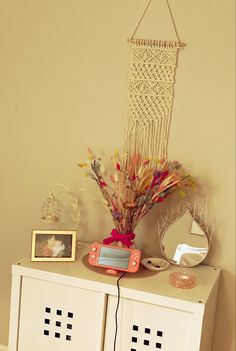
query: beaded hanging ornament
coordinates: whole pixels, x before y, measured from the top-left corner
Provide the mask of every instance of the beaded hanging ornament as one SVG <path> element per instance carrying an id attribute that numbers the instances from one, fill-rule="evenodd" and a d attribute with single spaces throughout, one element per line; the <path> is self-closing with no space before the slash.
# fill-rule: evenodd
<path id="1" fill-rule="evenodd" d="M 139 153 L 143 159 L 150 158 L 150 168 L 157 168 L 157 160 L 167 158 L 167 151 L 171 116 L 174 94 L 175 73 L 177 64 L 178 52 L 185 45 L 180 41 L 168 0 L 165 0 L 177 40 L 171 41 L 136 39 L 134 37 L 150 5 L 152 0 L 149 0 L 148 4 L 132 36 L 128 41 L 131 52 L 131 58 L 128 82 L 128 114 L 125 128 L 124 143 L 124 154 L 127 163 L 134 154 Z"/>

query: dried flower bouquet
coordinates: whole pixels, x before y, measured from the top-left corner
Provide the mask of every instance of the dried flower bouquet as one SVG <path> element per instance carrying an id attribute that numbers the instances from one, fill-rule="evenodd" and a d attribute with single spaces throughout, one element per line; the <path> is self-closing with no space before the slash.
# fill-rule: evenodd
<path id="1" fill-rule="evenodd" d="M 79 163 L 79 167 L 88 167 L 87 175 L 96 182 L 102 194 L 105 203 L 111 214 L 115 228 L 112 232 L 110 237 L 103 241 L 107 244 L 117 241 L 121 241 L 126 246 L 130 246 L 135 236 L 134 229 L 143 217 L 157 204 L 164 201 L 174 191 L 179 190 L 180 195 L 184 196 L 183 188 L 187 186 L 194 187 L 194 180 L 190 175 L 186 174 L 178 161 L 168 161 L 164 159 L 158 161 L 156 169 L 149 168 L 150 159 L 141 159 L 140 154 L 135 154 L 125 164 L 117 151 L 111 158 L 111 164 L 105 166 L 100 157 L 96 157 L 92 150 L 88 147 L 88 162 L 83 163 Z"/>

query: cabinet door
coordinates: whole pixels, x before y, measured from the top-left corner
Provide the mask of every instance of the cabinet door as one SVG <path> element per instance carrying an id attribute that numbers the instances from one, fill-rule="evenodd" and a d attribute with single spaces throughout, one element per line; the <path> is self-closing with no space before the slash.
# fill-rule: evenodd
<path id="1" fill-rule="evenodd" d="M 198 350 L 198 346 L 194 343 L 191 335 L 193 324 L 193 314 L 176 309 L 172 309 L 164 307 L 122 298 L 121 298 L 118 315 L 117 351 L 191 351 Z M 107 317 L 105 339 L 105 346 L 104 351 L 111 351 L 113 348 L 115 329 L 115 313 L 117 302 L 117 297 L 109 296 L 108 301 Z"/>
<path id="2" fill-rule="evenodd" d="M 18 341 L 18 346 L 17 351 L 98 351 L 102 350 L 104 314 L 105 310 L 106 298 L 104 294 L 69 286 L 31 278 L 25 277 L 24 276 L 22 286 Z"/>

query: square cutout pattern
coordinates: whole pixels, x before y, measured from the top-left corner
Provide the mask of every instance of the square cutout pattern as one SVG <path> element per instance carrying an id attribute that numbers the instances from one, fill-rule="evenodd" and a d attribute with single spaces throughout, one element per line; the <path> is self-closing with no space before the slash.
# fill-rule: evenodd
<path id="1" fill-rule="evenodd" d="M 149 327 L 151 326 L 143 327 L 139 325 L 135 324 L 132 327 L 131 342 L 131 346 L 130 351 L 143 351 L 148 350 L 146 351 L 162 350 L 163 331 L 158 329 L 158 330 L 154 328 Z"/>
<path id="2" fill-rule="evenodd" d="M 73 323 L 72 325 L 74 315 L 73 312 L 69 311 L 63 311 L 60 309 L 54 309 L 46 305 L 45 310 L 44 327 L 43 334 L 46 336 L 50 336 L 53 338 L 70 341 L 72 340 L 72 337 L 71 332 L 73 328 Z M 66 335 L 65 332 L 63 333 L 64 330 L 63 327 L 67 329 Z M 64 315 L 65 320 L 61 320 L 61 319 Z M 55 318 L 59 318 L 59 320 L 55 320 Z"/>

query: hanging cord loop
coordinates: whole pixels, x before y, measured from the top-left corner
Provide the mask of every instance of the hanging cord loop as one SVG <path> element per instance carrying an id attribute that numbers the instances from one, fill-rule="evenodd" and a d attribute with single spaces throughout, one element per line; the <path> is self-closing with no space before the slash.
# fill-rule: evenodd
<path id="1" fill-rule="evenodd" d="M 165 0 L 171 20 L 172 24 L 177 40 L 178 43 L 181 43 L 179 35 L 177 29 L 172 12 L 170 6 L 169 1 L 167 0 Z M 148 10 L 151 4 L 152 0 L 149 0 L 147 5 L 141 17 L 138 22 L 138 23 L 134 31 L 129 40 L 131 41 L 134 40 L 134 37 L 140 25 Z"/>

